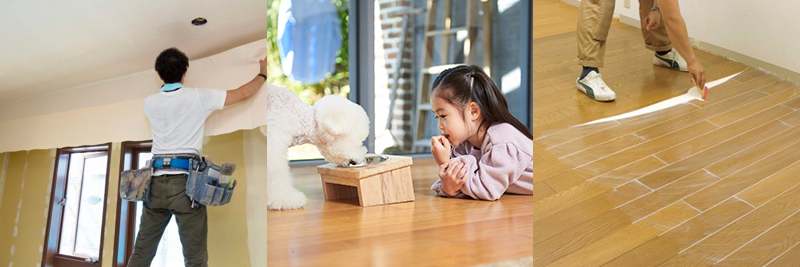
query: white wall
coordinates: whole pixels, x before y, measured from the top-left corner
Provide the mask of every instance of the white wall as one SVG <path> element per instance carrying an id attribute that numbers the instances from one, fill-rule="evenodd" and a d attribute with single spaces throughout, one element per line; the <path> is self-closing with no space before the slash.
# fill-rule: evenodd
<path id="1" fill-rule="evenodd" d="M 709 44 L 786 69 L 795 73 L 800 73 L 800 49 L 793 49 L 796 44 L 800 44 L 800 34 L 795 33 L 800 29 L 800 22 L 797 18 L 797 14 L 800 9 L 800 1 L 781 0 L 775 1 L 716 0 L 681 0 L 679 2 L 683 16 L 686 22 L 690 37 L 700 42 Z M 631 5 L 629 9 L 623 7 L 624 0 L 616 0 L 616 14 L 639 21 L 638 9 L 639 5 L 637 0 L 631 0 Z M 568 0 L 564 3 L 578 2 L 581 0 Z M 734 56 L 734 60 L 742 61 Z M 620 19 L 625 22 L 625 17 Z"/>
<path id="2" fill-rule="evenodd" d="M 691 36 L 703 42 L 714 45 L 770 63 L 800 74 L 800 49 L 796 49 L 796 45 L 800 43 L 800 37 L 797 33 L 800 28 L 800 21 L 797 14 L 800 9 L 800 1 L 754 1 L 732 0 L 706 0 L 702 1 L 683 1 L 681 9 L 687 21 Z"/>

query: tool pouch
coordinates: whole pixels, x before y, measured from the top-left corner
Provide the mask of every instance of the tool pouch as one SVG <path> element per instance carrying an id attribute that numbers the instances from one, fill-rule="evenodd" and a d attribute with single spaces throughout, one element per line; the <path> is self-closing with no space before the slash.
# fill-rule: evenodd
<path id="1" fill-rule="evenodd" d="M 119 193 L 121 198 L 128 201 L 147 202 L 149 201 L 150 193 L 150 189 L 153 171 L 149 160 L 147 166 L 141 169 L 133 170 L 129 170 L 121 172 L 120 176 Z"/>
<path id="2" fill-rule="evenodd" d="M 202 162 L 193 162 L 186 185 L 186 193 L 192 201 L 203 205 L 212 206 L 220 206 L 229 203 L 232 197 L 234 188 L 231 179 L 230 174 L 221 174 L 221 167 L 204 161 Z"/>

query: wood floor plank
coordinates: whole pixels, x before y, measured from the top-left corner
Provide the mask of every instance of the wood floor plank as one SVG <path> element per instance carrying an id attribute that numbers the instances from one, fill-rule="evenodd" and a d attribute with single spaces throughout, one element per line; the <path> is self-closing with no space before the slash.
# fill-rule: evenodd
<path id="1" fill-rule="evenodd" d="M 315 168 L 293 168 L 294 184 L 300 190 L 306 193 L 309 200 L 303 209 L 284 211 L 271 211 L 267 213 L 268 262 L 270 266 L 297 265 L 303 266 L 328 265 L 332 262 L 364 263 L 368 265 L 377 261 L 384 265 L 402 262 L 408 265 L 435 264 L 439 265 L 454 261 L 461 261 L 462 252 L 477 253 L 474 259 L 478 262 L 492 262 L 532 255 L 532 196 L 516 195 L 504 195 L 500 200 L 491 202 L 462 199 L 437 197 L 429 188 L 436 179 L 437 165 L 431 160 L 414 160 L 411 170 L 415 192 L 415 201 L 371 207 L 359 207 L 356 201 L 327 201 L 323 199 L 318 175 Z M 484 244 L 493 244 L 491 255 L 481 253 Z M 456 249 L 459 253 L 445 253 Z M 460 256 L 442 256 L 441 253 Z M 428 263 L 419 259 L 429 259 Z M 499 243 L 501 239 L 508 243 Z"/>
<path id="2" fill-rule="evenodd" d="M 641 245 L 618 257 L 603 266 L 655 266 L 668 260 L 693 244 L 720 229 L 735 219 L 749 212 L 752 208 L 743 202 L 735 199 L 729 199 L 718 206 L 695 217 L 660 236 L 649 241 Z"/>
<path id="3" fill-rule="evenodd" d="M 609 122 L 599 123 L 591 125 L 587 125 L 578 127 L 573 127 L 556 131 L 554 131 L 548 135 L 539 137 L 533 140 L 544 145 L 547 147 L 551 147 L 557 145 L 573 140 L 580 138 L 589 134 L 595 133 L 602 130 L 618 126 L 620 124 L 614 120 Z"/>
<path id="4" fill-rule="evenodd" d="M 603 237 L 603 232 L 616 230 L 630 222 L 624 213 L 612 210 L 616 206 L 650 191 L 638 184 L 632 183 L 613 191 L 609 192 L 568 208 L 557 213 L 534 222 L 534 240 L 537 252 L 542 253 L 538 261 L 545 262 L 551 262 L 578 249 L 591 242 L 583 242 L 592 239 L 596 240 Z M 579 242 L 575 237 L 584 234 Z M 604 226 L 599 229 L 591 229 L 596 226 Z"/>
<path id="5" fill-rule="evenodd" d="M 800 156 L 790 152 L 800 139 L 800 86 L 751 67 L 696 49 L 695 54 L 704 67 L 709 82 L 741 71 L 736 77 L 710 89 L 708 101 L 695 101 L 649 114 L 593 125 L 580 125 L 594 120 L 628 112 L 685 93 L 692 85 L 687 74 L 652 66 L 653 53 L 642 46 L 641 30 L 615 21 L 611 27 L 606 48 L 606 66 L 600 69 L 606 83 L 617 93 L 617 101 L 601 103 L 590 99 L 575 88 L 575 80 L 581 69 L 575 58 L 577 43 L 575 28 L 578 9 L 555 0 L 534 0 L 534 4 L 557 12 L 539 11 L 534 41 L 533 87 L 537 94 L 532 110 L 535 139 L 535 201 L 530 215 L 534 231 L 527 232 L 517 226 L 512 232 L 493 227 L 476 235 L 482 237 L 511 234 L 533 238 L 534 265 L 598 266 L 710 265 L 724 258 L 719 264 L 737 266 L 763 265 L 771 260 L 774 266 L 793 266 L 800 261 L 797 202 L 790 201 L 783 192 L 799 185 Z M 380 245 L 381 236 L 353 232 L 342 234 L 326 227 L 323 236 L 334 244 L 349 235 L 358 234 L 365 244 Z M 415 222 L 436 225 L 417 233 L 433 234 L 437 230 L 461 229 L 459 223 L 444 225 L 439 219 L 422 219 Z M 427 248 L 458 247 L 460 235 L 442 235 L 437 246 Z M 381 215 L 393 220 L 408 223 L 394 211 L 384 211 Z M 692 216 L 687 222 L 664 223 L 683 215 Z M 434 211 L 416 211 L 413 216 L 438 216 Z M 439 205 L 438 209 L 460 209 L 459 205 Z M 497 216 L 491 211 L 476 211 L 481 216 Z M 371 217 L 364 222 L 379 224 L 381 220 Z M 458 218 L 467 214 L 453 213 L 447 218 Z M 368 227 L 368 231 L 386 231 L 379 227 Z M 668 212 L 678 206 L 687 212 Z M 340 216 L 359 216 L 342 210 Z M 647 227 L 651 226 L 670 225 L 672 229 Z M 332 223 L 338 227 L 346 226 L 343 221 Z M 409 254 L 409 245 L 403 245 L 402 250 Z M 407 226 L 389 223 L 394 228 Z M 345 249 L 335 252 L 346 256 Z M 314 224 L 303 224 L 307 229 Z"/>
<path id="6" fill-rule="evenodd" d="M 645 138 L 651 138 L 662 135 L 666 132 L 671 132 L 689 125 L 729 111 L 734 108 L 757 100 L 767 96 L 768 94 L 758 91 L 750 91 L 732 98 L 719 102 L 715 105 L 712 105 L 687 114 L 679 117 L 674 117 L 666 121 L 651 126 L 636 132 L 636 134 Z"/>
<path id="7" fill-rule="evenodd" d="M 789 125 L 793 127 L 800 126 L 800 117 L 796 117 L 785 117 L 778 120 Z M 784 106 L 785 108 L 785 104 L 780 106 Z"/>
<path id="8" fill-rule="evenodd" d="M 542 242 L 614 209 L 615 207 L 649 192 L 649 190 L 638 184 L 633 183 L 591 198 L 565 208 L 545 217 L 536 217 L 533 229 L 543 229 L 540 231 L 534 231 L 534 236 L 533 240 L 535 244 Z"/>
<path id="9" fill-rule="evenodd" d="M 797 84 L 793 82 L 786 80 L 782 80 L 778 82 L 761 88 L 760 90 L 770 94 L 773 94 L 780 91 L 788 89 L 795 91 L 797 91 Z"/>
<path id="10" fill-rule="evenodd" d="M 676 264 L 699 265 L 708 265 L 712 264 L 740 247 L 800 209 L 800 187 L 795 187 L 782 194 L 775 199 L 761 206 L 725 227 L 718 232 L 713 234 L 706 239 L 701 241 L 684 252 L 663 263 L 662 266 L 675 266 Z"/>
<path id="11" fill-rule="evenodd" d="M 587 180 L 590 174 L 584 173 L 575 170 L 571 170 L 561 175 L 543 181 L 554 190 L 557 192 L 560 192 L 581 184 Z"/>
<path id="12" fill-rule="evenodd" d="M 784 103 L 785 106 L 795 109 L 800 109 L 800 98 L 796 98 L 798 99 L 793 99 Z"/>
<path id="13" fill-rule="evenodd" d="M 763 266 L 799 242 L 800 242 L 800 213 L 795 213 L 787 219 L 753 240 L 735 252 L 727 256 L 721 261 L 717 262 L 715 266 L 743 266 L 747 265 L 754 266 Z"/>
<path id="14" fill-rule="evenodd" d="M 656 154 L 659 158 L 669 163 L 674 163 L 691 155 L 709 148 L 720 142 L 734 137 L 755 127 L 780 118 L 794 111 L 781 106 L 777 106 L 761 112 L 752 114 L 752 116 L 744 117 L 739 121 L 721 128 L 703 133 L 697 138 L 679 146 L 676 146 Z"/>
<path id="15" fill-rule="evenodd" d="M 603 166 L 607 166 L 613 169 L 614 162 L 619 163 L 630 162 L 633 160 L 623 160 L 626 158 L 636 160 L 657 152 L 662 149 L 671 147 L 689 138 L 693 138 L 718 128 L 705 120 L 697 123 L 664 135 L 651 140 L 645 140 L 636 135 L 630 134 L 610 141 L 564 157 L 562 161 L 576 166 L 580 166 L 595 161 L 603 161 L 593 165 L 599 164 Z M 609 165 L 604 165 L 607 163 L 612 163 Z"/>
<path id="16" fill-rule="evenodd" d="M 778 106 L 743 118 L 742 120 L 726 126 L 703 134 L 692 140 L 680 146 L 676 146 L 656 154 L 659 158 L 669 163 L 675 163 L 696 153 L 712 147 L 717 143 L 713 140 L 722 141 L 732 138 L 755 127 L 780 118 L 795 111 L 788 108 Z"/>
<path id="17" fill-rule="evenodd" d="M 784 102 L 795 97 L 797 97 L 791 89 L 786 89 L 780 91 L 774 92 L 768 96 L 753 102 L 749 103 L 723 114 L 718 115 L 710 118 L 707 120 L 721 127 L 740 120 L 749 116 L 763 111 L 779 105 Z"/>
<path id="18" fill-rule="evenodd" d="M 612 210 L 577 226 L 567 231 L 562 232 L 544 241 L 534 245 L 534 266 L 544 266 L 550 264 L 563 257 L 595 242 L 633 223 L 623 212 L 616 210 Z"/>
<path id="19" fill-rule="evenodd" d="M 551 196 L 557 192 L 552 189 L 546 183 L 542 182 L 538 182 L 533 184 L 533 200 L 534 202 L 548 197 Z"/>
<path id="20" fill-rule="evenodd" d="M 563 82 L 564 80 L 574 76 L 574 71 L 570 70 L 567 66 L 563 66 L 557 68 L 545 70 L 538 73 L 534 73 L 533 79 L 536 81 L 535 84 L 536 87 L 550 86 L 557 82 Z"/>
<path id="21" fill-rule="evenodd" d="M 701 152 L 695 154 L 639 179 L 639 181 L 651 188 L 659 188 L 664 185 L 688 174 L 698 170 L 709 164 L 712 164 L 729 156 L 743 147 L 748 147 L 788 129 L 788 126 L 779 122 L 774 121 L 742 134 Z"/>
<path id="22" fill-rule="evenodd" d="M 740 151 L 718 162 L 707 166 L 705 169 L 719 177 L 727 177 L 756 162 L 769 155 L 782 149 L 788 144 L 792 144 L 800 140 L 800 129 L 794 127 L 790 129 L 754 145 L 750 147 L 744 148 Z M 800 113 L 793 111 L 793 112 L 783 116 L 778 121 L 788 118 L 800 117 Z"/>
<path id="23" fill-rule="evenodd" d="M 680 179 L 675 182 L 657 190 L 649 193 L 619 208 L 624 211 L 634 220 L 639 220 L 673 203 L 678 201 L 688 195 L 693 193 L 697 190 L 718 181 L 718 178 L 705 171 L 701 170 Z"/>
<path id="24" fill-rule="evenodd" d="M 651 127 L 654 117 L 661 118 L 671 118 L 688 114 L 698 109 L 693 106 L 685 105 L 666 110 L 654 116 L 645 116 L 618 126 L 596 132 L 582 138 L 570 141 L 549 149 L 553 151 L 561 151 L 562 154 L 568 154 L 577 152 L 586 148 L 587 145 L 594 145 L 609 141 L 624 135 L 634 133 L 641 129 Z M 689 123 L 679 125 L 682 126 L 692 125 Z M 657 136 L 654 135 L 646 138 L 654 138 Z M 679 129 L 684 127 L 676 127 Z"/>
<path id="25" fill-rule="evenodd" d="M 544 37 L 575 31 L 575 27 L 570 23 L 577 20 L 579 14 L 577 8 L 561 2 L 559 1 L 532 1 L 533 7 L 533 18 L 532 27 L 533 39 L 538 39 Z"/>
<path id="26" fill-rule="evenodd" d="M 762 77 L 764 73 L 755 68 L 748 68 L 748 69 L 744 71 L 732 79 L 742 82 L 756 78 Z"/>
<path id="27" fill-rule="evenodd" d="M 637 178 L 642 176 L 664 166 L 664 163 L 657 159 L 649 157 L 609 172 L 588 182 L 584 182 L 567 190 L 563 190 L 549 198 L 534 203 L 534 212 L 539 218 L 543 218 L 560 210 L 562 210 L 585 200 L 599 195 Z"/>
<path id="28" fill-rule="evenodd" d="M 800 173 L 800 162 L 795 162 L 790 166 L 761 181 L 761 182 L 737 194 L 738 197 L 754 206 L 760 206 L 770 199 L 772 194 L 769 192 L 780 192 L 786 190 L 786 188 L 794 186 L 800 183 L 800 179 L 797 179 L 797 174 Z"/>
<path id="29" fill-rule="evenodd" d="M 764 92 L 759 89 L 771 86 L 780 81 L 773 76 L 763 75 L 750 80 L 748 80 L 738 84 L 730 84 L 730 86 L 724 84 L 709 90 L 709 97 L 707 101 L 695 103 L 702 108 L 716 104 L 720 100 L 729 99 L 743 93 L 754 91 Z"/>
<path id="30" fill-rule="evenodd" d="M 612 184 L 607 184 L 596 180 L 591 182 L 585 182 L 568 190 L 559 192 L 545 199 L 538 201 L 533 204 L 533 214 L 537 221 L 546 219 L 550 216 L 564 211 L 587 201 L 592 202 L 600 202 L 611 205 L 615 207 L 638 197 L 651 191 L 638 183 L 629 183 L 619 187 Z M 643 166 L 650 163 L 647 161 L 642 161 L 639 165 Z"/>
<path id="31" fill-rule="evenodd" d="M 603 170 L 614 169 L 629 163 L 654 154 L 658 152 L 696 138 L 706 132 L 712 131 L 717 128 L 706 121 L 702 121 L 684 128 L 654 139 L 646 141 L 630 148 L 618 151 L 612 150 L 606 151 L 607 156 L 582 167 L 575 169 L 583 172 L 589 172 L 589 169 L 599 169 Z"/>
<path id="32" fill-rule="evenodd" d="M 526 243 L 526 236 L 506 236 L 476 241 L 454 244 L 434 239 L 427 239 L 422 242 L 400 242 L 376 246 L 358 247 L 363 253 L 356 253 L 352 250 L 342 250 L 330 253 L 295 254 L 288 258 L 272 259 L 274 253 L 269 253 L 270 266 L 323 266 L 338 265 L 335 263 L 346 263 L 350 265 L 369 266 L 378 266 L 395 265 L 402 266 L 423 265 L 437 266 L 446 265 L 459 266 L 492 262 L 495 255 L 499 257 L 512 257 L 531 249 Z M 449 253 L 454 257 L 450 258 L 441 257 L 442 253 Z M 491 252 L 492 256 L 482 253 L 482 250 Z"/>
<path id="33" fill-rule="evenodd" d="M 795 243 L 792 247 L 783 254 L 774 259 L 775 260 L 764 266 L 771 266 L 775 267 L 784 266 L 792 266 L 797 264 L 800 260 L 800 246 L 798 246 L 799 243 Z"/>
<path id="34" fill-rule="evenodd" d="M 665 231 L 685 221 L 699 213 L 699 212 L 683 202 L 677 202 L 661 210 L 644 220 L 632 224 L 620 230 L 609 235 L 602 239 L 564 257 L 547 266 L 563 266 L 567 267 L 578 266 L 599 266 L 612 260 L 618 256 L 656 237 Z"/>
<path id="35" fill-rule="evenodd" d="M 788 146 L 784 149 L 763 159 L 748 167 L 706 188 L 700 190 L 691 196 L 685 199 L 685 201 L 701 210 L 706 210 L 712 206 L 767 178 L 785 168 L 800 160 L 800 141 Z"/>
<path id="36" fill-rule="evenodd" d="M 550 153 L 557 155 L 561 155 L 560 159 L 561 161 L 574 166 L 581 166 L 588 163 L 609 155 L 609 151 L 618 151 L 638 145 L 644 141 L 641 137 L 631 134 L 627 134 L 595 146 L 592 146 L 586 149 L 567 155 L 563 155 L 563 152 L 555 150 L 549 150 Z"/>

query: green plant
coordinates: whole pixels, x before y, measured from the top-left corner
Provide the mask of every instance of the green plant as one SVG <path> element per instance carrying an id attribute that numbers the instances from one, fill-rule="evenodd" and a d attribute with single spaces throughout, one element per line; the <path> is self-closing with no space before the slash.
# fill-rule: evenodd
<path id="1" fill-rule="evenodd" d="M 308 104 L 312 104 L 325 95 L 333 94 L 347 97 L 350 90 L 349 81 L 349 43 L 348 36 L 349 16 L 348 12 L 349 0 L 330 0 L 336 7 L 340 20 L 342 41 L 342 45 L 337 53 L 336 62 L 333 73 L 326 75 L 325 79 L 315 84 L 305 84 L 291 80 L 283 74 L 280 65 L 280 59 L 277 41 L 277 26 L 280 2 L 279 0 L 267 0 L 268 6 L 267 12 L 268 16 L 267 39 L 269 43 L 268 52 L 268 77 L 267 81 L 273 84 L 291 89 L 300 96 L 301 100 Z"/>

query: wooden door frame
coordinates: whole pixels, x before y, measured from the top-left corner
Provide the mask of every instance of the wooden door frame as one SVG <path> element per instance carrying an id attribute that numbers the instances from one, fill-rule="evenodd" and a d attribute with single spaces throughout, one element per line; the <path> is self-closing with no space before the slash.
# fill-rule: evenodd
<path id="1" fill-rule="evenodd" d="M 113 261 L 112 266 L 117 267 L 125 267 L 132 252 L 135 239 L 132 229 L 135 229 L 135 222 L 130 219 L 135 217 L 135 203 L 124 200 L 119 197 L 118 189 L 116 193 L 117 199 L 117 210 L 115 226 Z M 144 141 L 133 141 L 123 142 L 121 146 L 121 151 L 119 172 L 130 169 L 138 165 L 138 159 L 137 155 L 142 152 L 151 151 L 152 143 L 151 139 Z"/>

